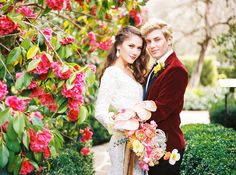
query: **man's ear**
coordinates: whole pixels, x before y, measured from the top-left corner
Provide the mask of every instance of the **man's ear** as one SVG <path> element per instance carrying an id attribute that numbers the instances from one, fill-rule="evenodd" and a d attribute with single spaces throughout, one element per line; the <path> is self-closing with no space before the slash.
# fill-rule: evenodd
<path id="1" fill-rule="evenodd" d="M 172 46 L 173 42 L 173 37 L 169 37 L 167 38 L 168 46 Z"/>

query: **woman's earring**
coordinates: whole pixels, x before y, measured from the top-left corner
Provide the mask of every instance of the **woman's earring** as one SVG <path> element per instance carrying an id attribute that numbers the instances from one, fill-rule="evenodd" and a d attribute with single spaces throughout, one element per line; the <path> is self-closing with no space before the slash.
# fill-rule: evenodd
<path id="1" fill-rule="evenodd" d="M 117 50 L 116 55 L 117 59 L 120 55 L 120 51 L 118 50 Z"/>

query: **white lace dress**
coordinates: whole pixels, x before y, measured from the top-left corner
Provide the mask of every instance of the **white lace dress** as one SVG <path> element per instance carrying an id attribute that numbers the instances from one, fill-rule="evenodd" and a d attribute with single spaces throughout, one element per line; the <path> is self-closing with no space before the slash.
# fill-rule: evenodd
<path id="1" fill-rule="evenodd" d="M 104 127 L 108 128 L 109 118 L 109 106 L 111 105 L 118 109 L 131 108 L 138 102 L 142 101 L 143 95 L 143 89 L 141 85 L 129 76 L 118 67 L 114 66 L 110 66 L 105 70 L 103 75 L 101 79 L 100 87 L 98 93 L 96 104 L 95 116 L 98 121 L 102 123 Z M 121 131 L 115 131 L 111 138 L 109 145 L 109 152 L 111 163 L 111 168 L 108 175 L 123 175 L 123 163 L 124 159 L 125 143 L 116 145 L 120 140 L 125 138 Z M 134 175 L 142 175 L 145 173 L 138 167 L 138 161 L 136 160 L 134 168 Z"/>

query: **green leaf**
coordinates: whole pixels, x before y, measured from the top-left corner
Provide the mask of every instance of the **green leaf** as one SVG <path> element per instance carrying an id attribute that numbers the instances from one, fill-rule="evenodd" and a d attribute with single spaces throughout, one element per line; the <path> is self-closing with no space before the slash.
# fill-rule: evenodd
<path id="1" fill-rule="evenodd" d="M 66 58 L 70 57 L 73 53 L 71 48 L 70 45 L 67 45 L 66 48 Z"/>
<path id="2" fill-rule="evenodd" d="M 17 160 L 16 158 L 15 164 L 14 175 L 18 175 L 21 167 L 22 162 L 22 158 L 19 156 L 21 155 L 17 156 Z"/>
<path id="3" fill-rule="evenodd" d="M 78 119 L 78 124 L 79 124 L 83 123 L 86 119 L 88 115 L 88 112 L 86 108 L 87 107 L 81 106 L 79 110 Z"/>
<path id="4" fill-rule="evenodd" d="M 8 149 L 16 153 L 19 153 L 20 149 L 20 144 L 18 140 L 19 139 L 16 139 L 13 141 L 6 139 L 5 139 L 7 147 L 8 147 Z"/>
<path id="5" fill-rule="evenodd" d="M 66 86 L 67 90 L 69 90 L 73 88 L 74 86 L 73 81 L 75 80 L 76 76 L 76 75 L 77 74 L 73 73 L 70 78 L 66 81 Z"/>
<path id="6" fill-rule="evenodd" d="M 61 46 L 57 52 L 60 57 L 60 58 L 65 59 L 66 57 L 66 47 L 65 46 Z"/>
<path id="7" fill-rule="evenodd" d="M 28 149 L 29 149 L 29 142 L 30 140 L 28 132 L 25 130 L 23 134 L 23 140 L 22 138 L 24 146 Z"/>
<path id="8" fill-rule="evenodd" d="M 3 111 L 0 111 L 0 126 L 2 126 L 9 118 L 10 120 L 11 114 L 11 109 L 9 108 Z"/>
<path id="9" fill-rule="evenodd" d="M 41 127 L 42 128 L 43 128 L 43 124 L 41 120 L 42 119 L 37 118 L 39 117 L 33 116 L 31 118 L 33 126 L 34 125 L 36 125 Z"/>
<path id="10" fill-rule="evenodd" d="M 39 167 L 37 163 L 31 160 L 32 161 L 29 161 L 34 167 L 36 170 L 39 170 Z"/>
<path id="11" fill-rule="evenodd" d="M 15 87 L 16 90 L 22 90 L 28 87 L 30 84 L 32 80 L 32 76 L 27 72 L 25 72 L 22 77 L 21 77 L 16 80 Z"/>
<path id="12" fill-rule="evenodd" d="M 7 132 L 7 137 L 8 139 L 13 141 L 17 139 L 17 135 L 13 128 L 13 121 L 12 120 L 8 123 Z"/>
<path id="13" fill-rule="evenodd" d="M 90 87 L 95 81 L 95 73 L 91 70 L 89 69 L 86 73 L 86 85 L 87 83 Z"/>
<path id="14" fill-rule="evenodd" d="M 13 127 L 15 131 L 18 135 L 20 139 L 21 139 L 25 126 L 25 115 L 23 113 L 19 113 L 13 120 Z"/>
<path id="15" fill-rule="evenodd" d="M 0 147 L 0 168 L 4 168 L 6 165 L 8 161 L 9 153 L 9 152 L 6 146 L 4 145 L 6 144 L 1 144 Z"/>
<path id="16" fill-rule="evenodd" d="M 37 67 L 41 60 L 40 59 L 37 59 L 33 60 L 29 63 L 27 68 L 27 72 L 29 72 L 33 70 Z"/>
<path id="17" fill-rule="evenodd" d="M 8 65 L 14 65 L 15 61 L 16 63 L 20 57 L 21 51 L 20 47 L 17 47 L 13 49 L 8 56 L 6 60 L 7 60 L 6 63 Z"/>
<path id="18" fill-rule="evenodd" d="M 14 152 L 10 151 L 9 151 L 8 166 L 7 168 L 8 172 L 13 172 L 14 170 L 16 165 L 15 164 L 16 156 Z"/>
<path id="19" fill-rule="evenodd" d="M 33 45 L 31 42 L 32 41 L 28 38 L 26 38 L 21 44 L 22 47 L 26 50 L 30 49 Z"/>
<path id="20" fill-rule="evenodd" d="M 51 146 L 49 147 L 50 149 L 50 151 L 52 158 L 55 158 L 57 155 L 55 147 Z"/>
<path id="21" fill-rule="evenodd" d="M 37 161 L 41 161 L 42 159 L 42 153 L 38 153 L 34 152 L 34 157 Z"/>
<path id="22" fill-rule="evenodd" d="M 35 46 L 31 47 L 27 53 L 27 59 L 33 58 L 37 53 L 39 51 L 39 47 L 37 45 L 33 45 Z"/>

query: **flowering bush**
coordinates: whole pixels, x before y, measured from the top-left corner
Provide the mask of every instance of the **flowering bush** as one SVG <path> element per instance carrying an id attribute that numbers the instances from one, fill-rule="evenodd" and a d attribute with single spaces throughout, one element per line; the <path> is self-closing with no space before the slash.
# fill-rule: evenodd
<path id="1" fill-rule="evenodd" d="M 63 145 L 63 139 L 67 142 L 78 139 L 81 133 L 79 132 L 82 123 L 86 120 L 88 113 L 92 111 L 90 104 L 93 99 L 96 65 L 99 57 L 103 57 L 105 54 L 104 50 L 108 50 L 112 43 L 111 37 L 117 30 L 119 25 L 123 25 L 128 24 L 129 14 L 127 13 L 120 15 L 120 10 L 130 11 L 132 9 L 139 11 L 139 6 L 145 2 L 127 3 L 123 1 L 98 1 L 92 0 L 86 1 L 52 0 L 42 0 L 32 1 L 29 0 L 25 1 L 0 1 L 0 101 L 0 154 L 5 156 L 0 157 L 0 168 L 3 169 L 3 173 L 26 174 L 36 171 L 43 170 L 40 166 L 44 160 L 58 155 L 60 149 Z M 89 148 L 90 144 L 85 141 L 92 136 L 87 128 L 83 133 L 85 135 L 81 142 L 86 144 L 80 152 L 85 156 L 90 154 Z"/>

